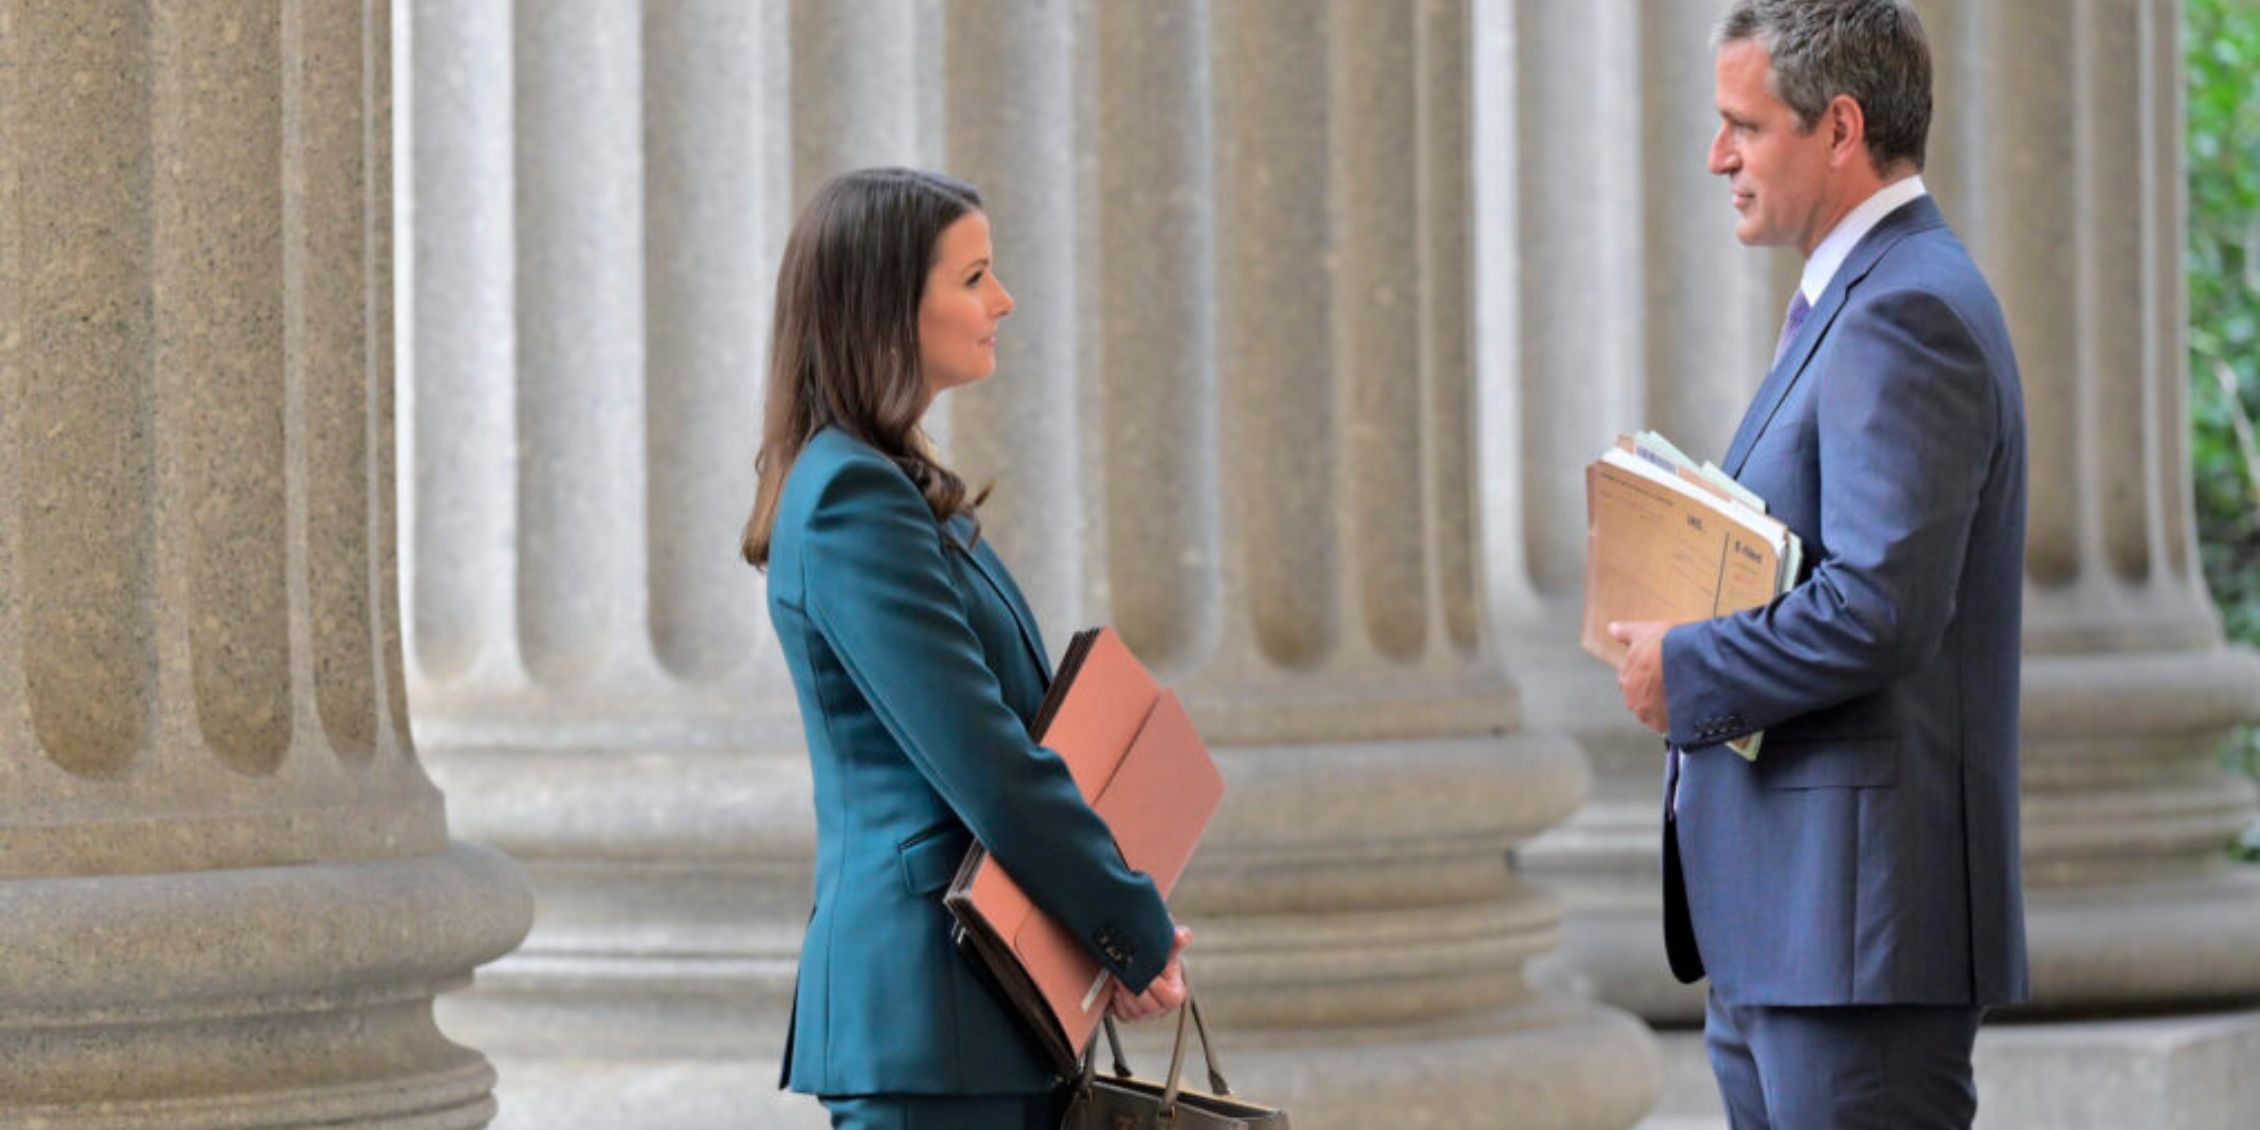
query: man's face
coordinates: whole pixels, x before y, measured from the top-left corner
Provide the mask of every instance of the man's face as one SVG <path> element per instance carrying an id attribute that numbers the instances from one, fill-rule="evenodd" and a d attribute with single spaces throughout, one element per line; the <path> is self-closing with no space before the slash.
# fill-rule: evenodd
<path id="1" fill-rule="evenodd" d="M 1808 133 L 1798 131 L 1795 111 L 1772 91 L 1770 54 L 1762 45 L 1747 40 L 1729 43 L 1719 51 L 1716 62 L 1716 104 L 1722 123 L 1709 151 L 1709 171 L 1728 178 L 1734 207 L 1740 215 L 1735 234 L 1744 245 L 1794 246 L 1808 255 L 1825 232 L 1817 229 L 1823 217 L 1830 153 L 1830 133 L 1824 120 Z"/>

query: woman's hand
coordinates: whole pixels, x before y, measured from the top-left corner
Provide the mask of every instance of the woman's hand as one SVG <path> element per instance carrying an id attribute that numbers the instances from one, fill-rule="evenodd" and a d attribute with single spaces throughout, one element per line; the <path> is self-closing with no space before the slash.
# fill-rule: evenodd
<path id="1" fill-rule="evenodd" d="M 1182 967 L 1181 955 L 1191 941 L 1192 933 L 1189 928 L 1177 926 L 1175 932 L 1173 948 L 1163 970 L 1149 984 L 1145 992 L 1133 994 L 1118 980 L 1111 985 L 1112 996 L 1111 1010 L 1117 1018 L 1132 1021 L 1143 1020 L 1165 1015 L 1182 1004 L 1187 994 Z"/>

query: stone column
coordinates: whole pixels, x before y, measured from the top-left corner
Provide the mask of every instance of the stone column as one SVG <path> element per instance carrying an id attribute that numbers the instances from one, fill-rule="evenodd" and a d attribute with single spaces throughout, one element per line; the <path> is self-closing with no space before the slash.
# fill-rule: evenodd
<path id="1" fill-rule="evenodd" d="M 187 1130 L 325 1125 L 413 1128 L 483 1127 L 494 1113 L 492 1068 L 435 1027 L 430 1002 L 522 937 L 531 906 L 513 867 L 494 852 L 449 841 L 441 796 L 419 767 L 406 730 L 393 567 L 389 8 L 383 3 L 273 6 L 124 3 L 6 6 L 0 56 L 9 75 L 0 217 L 0 654 L 0 966 L 0 1122 Z"/>
<path id="2" fill-rule="evenodd" d="M 2253 787 L 2217 768 L 2217 747 L 2228 728 L 2260 713 L 2260 657 L 2224 645 L 2195 553 L 2187 434 L 2179 6 L 2169 0 L 2088 0 L 2066 12 L 2045 4 L 1962 4 L 1935 14 L 1941 64 L 1968 110 L 1951 127 L 1939 185 L 2002 298 L 2027 391 L 2031 483 L 2025 612 L 2024 837 L 2036 1010 L 2179 1007 L 2260 992 L 2260 874 L 2230 866 L 2223 847 L 2256 818 Z"/>
<path id="3" fill-rule="evenodd" d="M 946 63 L 944 0 L 790 0 L 790 55 L 773 60 L 789 75 L 789 103 L 776 107 L 777 125 L 789 139 L 793 208 L 783 213 L 785 224 L 824 177 L 863 166 L 938 164 L 945 150 L 946 110 L 940 87 Z M 994 30 L 1009 34 L 1009 23 Z"/>
<path id="4" fill-rule="evenodd" d="M 1493 541 L 1490 575 L 1494 619 L 1534 722 L 1571 734 L 1592 761 L 1596 780 L 1585 807 L 1519 855 L 1526 871 L 1562 896 L 1570 910 L 1561 948 L 1541 964 L 1541 974 L 1657 1020 L 1699 1020 L 1702 994 L 1671 979 L 1663 953 L 1656 882 L 1661 746 L 1625 712 L 1612 674 L 1579 648 L 1586 532 L 1582 469 L 1621 431 L 1656 428 L 1698 457 L 1718 458 L 1761 379 L 1798 268 L 1793 255 L 1752 251 L 1736 244 L 1723 185 L 1704 168 L 1715 121 L 1708 37 L 1718 6 L 1681 0 L 1615 0 L 1587 7 L 1526 5 L 1512 24 L 1515 96 L 1484 101 L 1506 153 L 1480 170 L 1485 176 L 1514 181 L 1522 169 L 1571 165 L 1597 169 L 1593 176 L 1526 177 L 1515 206 L 1495 205 L 1515 220 L 1497 252 L 1519 268 L 1518 288 L 1485 290 L 1500 327 L 1487 381 L 1500 408 L 1483 439 L 1521 453 L 1489 464 L 1484 517 Z"/>
<path id="5" fill-rule="evenodd" d="M 750 502 L 772 284 L 791 209 L 793 75 L 784 64 L 810 34 L 784 6 L 720 0 L 582 5 L 568 21 L 538 5 L 428 3 L 414 9 L 413 245 L 416 344 L 404 438 L 417 488 L 410 522 L 407 663 L 419 736 L 468 829 L 518 858 L 534 881 L 540 909 L 529 943 L 449 1007 L 448 1023 L 489 1046 L 505 1073 L 503 1126 L 697 1129 L 784 1124 L 814 1108 L 774 1090 L 814 848 L 809 777 L 790 685 L 764 611 L 760 577 L 738 559 L 738 535 Z"/>
<path id="6" fill-rule="evenodd" d="M 1559 906 L 1502 866 L 1506 850 L 1575 807 L 1586 773 L 1568 742 L 1522 726 L 1516 697 L 1482 625 L 1473 507 L 1468 124 L 1470 13 L 1460 2 L 1400 6 L 1340 3 L 1090 5 L 1082 14 L 1080 143 L 1068 154 L 1045 142 L 1065 134 L 1061 27 L 1030 18 L 1011 41 L 952 44 L 952 162 L 990 190 L 1002 271 L 1022 301 L 1005 334 L 1032 339 L 974 394 L 945 399 L 965 463 L 1001 472 L 994 536 L 1018 569 L 1068 594 L 1038 601 L 1053 630 L 1108 621 L 1185 696 L 1228 776 L 1228 799 L 1172 906 L 1198 933 L 1191 964 L 1242 1089 L 1291 1105 L 1298 1126 L 1326 1128 L 1464 1121 L 1507 1126 L 1626 1126 L 1646 1110 L 1655 1081 L 1646 1034 L 1621 1014 L 1533 991 L 1523 966 L 1555 945 Z M 1156 1068 L 1158 1028 L 1139 1039 Z"/>
<path id="7" fill-rule="evenodd" d="M 1000 277 L 1016 299 L 1015 311 L 1000 328 L 998 370 L 1012 379 L 984 383 L 951 395 L 947 411 L 950 456 L 967 482 L 1026 481 L 1044 483 L 1043 491 L 999 490 L 982 519 L 1042 624 L 1058 635 L 1088 618 L 1082 583 L 1094 563 L 1080 539 L 1060 532 L 1092 530 L 1096 473 L 1077 396 L 1083 368 L 1080 269 L 1090 264 L 1078 222 L 1090 209 L 1078 190 L 1075 9 L 1063 3 L 1029 5 L 1020 0 L 956 0 L 947 6 L 947 155 L 938 164 L 979 187 L 990 215 Z"/>
<path id="8" fill-rule="evenodd" d="M 2024 842 L 2036 1003 L 2029 1012 L 2183 1007 L 2260 990 L 2260 905 L 2250 872 L 2229 867 L 2221 847 L 2255 817 L 2252 787 L 2217 771 L 2213 756 L 2223 732 L 2260 706 L 2260 662 L 2223 644 L 2195 560 L 2185 435 L 2178 8 L 2167 0 L 2049 4 L 1920 4 L 1937 58 L 1937 114 L 1926 181 L 2001 295 L 2023 371 L 2030 439 L 2031 502 L 2023 698 Z M 1646 231 L 1672 283 L 1645 287 L 1649 343 L 1676 341 L 1697 369 L 1677 372 L 1654 351 L 1644 379 L 1741 405 L 1748 392 L 1721 386 L 1720 370 L 1757 377 L 1795 270 L 1731 246 L 1716 183 L 1699 183 L 1710 83 L 1703 5 L 1668 4 L 1644 25 L 1665 34 L 1641 69 L 1659 141 Z M 1658 777 L 1653 740 L 1625 728 L 1608 674 L 1589 662 L 1544 699 L 1604 770 L 1595 805 L 1526 854 L 1533 869 L 1561 887 L 1575 910 L 1562 956 L 1566 974 L 1657 1021 L 1695 1021 L 1701 1000 L 1664 976 L 1656 923 L 1655 848 Z M 1573 583 L 1532 603 L 1524 579 L 1494 571 L 1493 600 L 1504 621 L 1566 625 L 1579 597 Z M 1700 455 L 1723 449 L 1732 416 L 1683 417 L 1651 410 Z M 1524 374 L 1537 386 L 1585 387 L 1589 373 L 1571 367 Z M 1548 687 L 1549 661 L 1517 662 L 1518 678 Z M 1509 512 L 1530 489 L 1509 482 L 1487 512 Z M 1568 515 L 1556 515 L 1549 537 L 1572 537 Z M 1736 314 L 1711 321 L 1722 293 Z"/>
<path id="9" fill-rule="evenodd" d="M 608 7 L 568 26 L 504 8 L 428 4 L 417 9 L 415 484 L 408 659 L 422 735 L 472 827 L 525 859 L 543 899 L 533 939 L 448 1017 L 492 1046 L 509 1073 L 511 1125 L 649 1126 L 817 1125 L 813 1103 L 770 1098 L 813 838 L 797 720 L 751 574 L 724 567 L 747 499 L 767 281 L 796 201 L 838 168 L 895 160 L 966 174 L 988 192 L 1004 276 L 1020 298 L 997 382 L 950 398 L 934 423 L 969 477 L 1004 480 L 988 524 L 1061 643 L 1070 626 L 1110 619 L 1191 698 L 1235 790 L 1179 906 L 1201 929 L 1199 973 L 1248 1089 L 1290 1102 L 1306 1128 L 1513 1113 L 1512 1126 L 1625 1127 L 1654 1090 L 1652 1047 L 1628 1017 L 1532 991 L 1522 964 L 1553 945 L 1559 910 L 1501 866 L 1507 848 L 1575 807 L 1585 773 L 1566 742 L 1526 730 L 1481 622 L 1471 471 L 1465 5 L 1335 5 L 1314 21 L 1305 5 L 1052 5 L 1006 12 L 975 1 L 864 0 L 774 8 Z"/>

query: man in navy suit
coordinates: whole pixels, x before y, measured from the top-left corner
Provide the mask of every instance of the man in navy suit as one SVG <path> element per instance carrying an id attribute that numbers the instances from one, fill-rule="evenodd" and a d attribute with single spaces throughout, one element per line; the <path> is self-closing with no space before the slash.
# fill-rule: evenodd
<path id="1" fill-rule="evenodd" d="M 2018 685 L 2026 462 L 2020 382 L 2003 318 L 1989 287 L 1926 193 L 1920 174 L 1931 108 L 1929 51 L 1913 10 L 1896 0 L 1737 0 L 1715 35 L 1719 126 L 1709 168 L 1728 179 L 1743 244 L 1796 246 L 1806 261 L 1772 365 L 1722 463 L 1803 539 L 1812 571 L 1769 606 L 1691 624 L 1613 624 L 1631 652 L 1619 676 L 1629 709 L 1667 739 L 1664 863 L 1666 946 L 1675 975 L 1710 978 L 1705 1041 L 1734 1128 L 1969 1127 L 1977 1108 L 1970 1053 L 1984 1010 L 2028 996 L 2018 841 Z M 1720 743 L 1764 730 L 1757 760 L 1746 762 Z"/>

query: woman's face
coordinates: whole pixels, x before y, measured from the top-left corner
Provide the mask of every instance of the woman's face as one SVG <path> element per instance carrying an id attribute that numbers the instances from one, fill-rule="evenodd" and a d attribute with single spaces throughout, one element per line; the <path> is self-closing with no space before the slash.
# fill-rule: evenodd
<path id="1" fill-rule="evenodd" d="M 931 398 L 945 390 L 978 381 L 995 371 L 998 322 L 1013 310 L 1013 300 L 993 274 L 989 225 L 984 213 L 971 210 L 941 232 L 920 305 L 918 331 L 921 370 Z"/>

